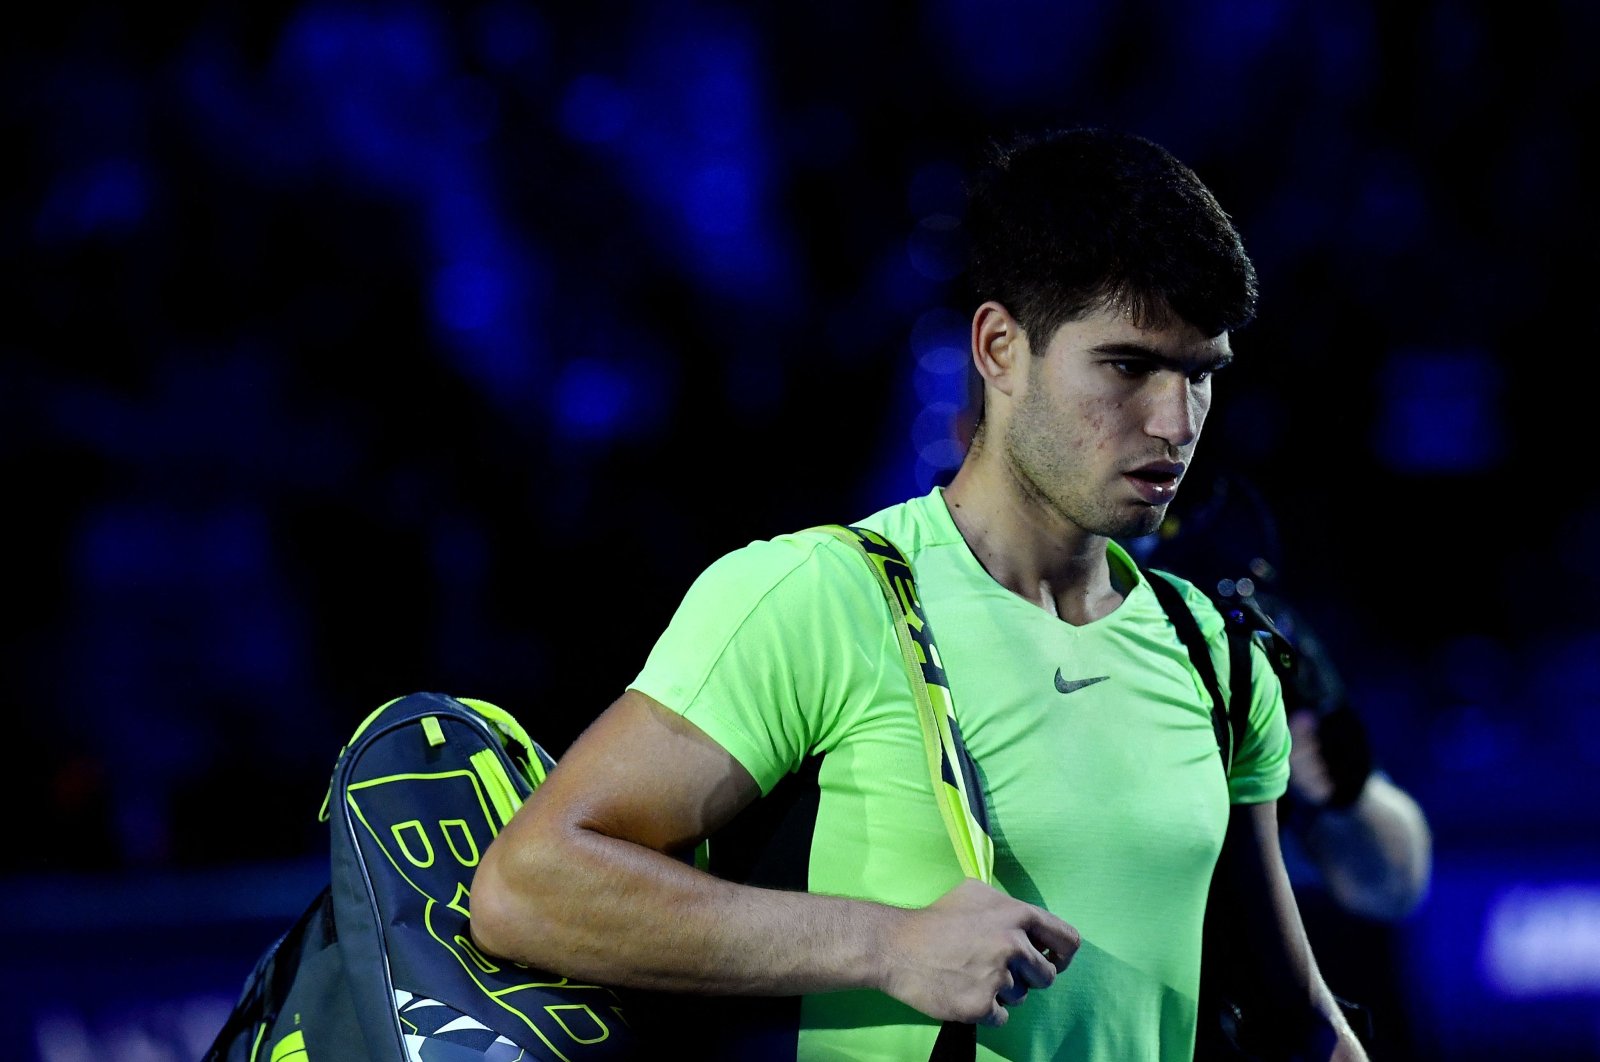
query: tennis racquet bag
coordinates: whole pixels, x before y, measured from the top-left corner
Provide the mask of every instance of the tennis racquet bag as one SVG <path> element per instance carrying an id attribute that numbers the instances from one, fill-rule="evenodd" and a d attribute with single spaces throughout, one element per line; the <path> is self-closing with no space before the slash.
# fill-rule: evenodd
<path id="1" fill-rule="evenodd" d="M 471 878 L 485 849 L 554 763 L 506 711 L 486 702 L 423 692 L 395 699 L 370 714 L 340 753 L 321 817 L 330 823 L 331 880 L 291 927 L 262 954 L 203 1062 L 596 1062 L 632 1057 L 637 1045 L 616 993 L 483 954 L 473 943 L 468 927 Z"/>

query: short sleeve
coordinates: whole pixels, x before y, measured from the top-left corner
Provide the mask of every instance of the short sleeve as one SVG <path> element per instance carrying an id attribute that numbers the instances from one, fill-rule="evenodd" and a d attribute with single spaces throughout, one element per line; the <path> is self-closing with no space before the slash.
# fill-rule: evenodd
<path id="1" fill-rule="evenodd" d="M 1229 774 L 1230 803 L 1260 803 L 1276 800 L 1286 791 L 1289 774 L 1290 737 L 1280 681 L 1260 643 L 1254 637 L 1250 640 L 1252 663 L 1252 690 L 1248 729 L 1241 746 L 1236 752 Z"/>
<path id="2" fill-rule="evenodd" d="M 819 534 L 802 534 L 755 542 L 719 558 L 692 583 L 631 686 L 694 723 L 746 767 L 764 793 L 812 754 L 826 751 L 843 726 L 843 714 L 873 692 L 890 627 L 887 608 L 869 570 L 842 545 Z"/>

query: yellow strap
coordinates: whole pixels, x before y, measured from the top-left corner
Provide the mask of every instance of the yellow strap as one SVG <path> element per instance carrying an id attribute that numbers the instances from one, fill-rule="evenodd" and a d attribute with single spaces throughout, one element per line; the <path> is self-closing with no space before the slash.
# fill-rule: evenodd
<path id="1" fill-rule="evenodd" d="M 508 824 L 521 803 L 521 799 L 495 750 L 485 748 L 471 755 L 470 760 L 476 772 L 483 783 L 487 795 L 494 807 L 502 825 Z"/>
<path id="2" fill-rule="evenodd" d="M 475 708 L 518 747 L 510 750 L 514 758 L 526 767 L 531 783 L 535 789 L 545 780 L 546 770 L 535 749 L 535 744 L 521 725 L 511 713 L 492 703 L 474 698 L 458 697 L 459 702 Z"/>
<path id="3" fill-rule="evenodd" d="M 894 544 L 881 535 L 864 528 L 828 524 L 811 529 L 829 534 L 850 545 L 864 558 L 882 590 L 895 627 L 903 661 L 916 700 L 926 756 L 937 804 L 964 874 L 993 884 L 993 840 L 984 828 L 975 777 L 969 781 L 962 766 L 966 758 L 954 712 L 954 700 L 945 677 L 942 662 L 918 596 L 912 568 Z"/>

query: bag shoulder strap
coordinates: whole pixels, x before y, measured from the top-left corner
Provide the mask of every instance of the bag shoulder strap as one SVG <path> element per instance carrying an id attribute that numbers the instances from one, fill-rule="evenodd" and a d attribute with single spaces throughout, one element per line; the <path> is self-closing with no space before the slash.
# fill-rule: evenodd
<path id="1" fill-rule="evenodd" d="M 1230 769 L 1236 752 L 1241 748 L 1248 730 L 1253 681 L 1250 651 L 1250 632 L 1242 617 L 1223 612 L 1227 636 L 1231 701 L 1223 698 L 1210 648 L 1182 592 L 1169 573 L 1154 569 L 1140 568 L 1177 632 L 1211 700 L 1211 720 L 1224 770 Z"/>
<path id="2" fill-rule="evenodd" d="M 1222 699 L 1222 690 L 1216 677 L 1216 665 L 1211 659 L 1211 648 L 1200 631 L 1200 626 L 1182 592 L 1165 572 L 1145 567 L 1142 572 L 1178 635 L 1189 655 L 1189 659 L 1211 699 L 1211 730 L 1216 736 L 1216 746 L 1221 754 L 1224 772 L 1234 764 L 1235 732 L 1240 714 Z M 1229 687 L 1237 700 L 1240 695 L 1234 670 L 1229 669 Z M 1237 656 L 1229 645 L 1229 658 Z M 1247 696 L 1243 702 L 1247 710 L 1250 703 Z M 1246 682 L 1244 694 L 1251 688 Z"/>
<path id="3" fill-rule="evenodd" d="M 939 809 L 964 874 L 993 885 L 993 844 L 976 767 L 964 745 L 954 711 L 954 701 L 928 619 L 922 607 L 911 565 L 895 544 L 881 534 L 859 526 L 833 524 L 810 529 L 832 535 L 852 548 L 864 559 L 882 591 L 895 627 L 903 661 L 915 697 L 929 770 Z M 929 1062 L 971 1062 L 976 1056 L 976 1025 L 945 1020 L 936 1039 Z"/>
<path id="4" fill-rule="evenodd" d="M 862 527 L 833 524 L 811 528 L 848 544 L 866 563 L 885 597 L 917 705 L 927 763 L 941 814 L 964 874 L 993 884 L 993 845 L 976 768 L 966 750 L 955 715 L 954 702 L 932 630 L 919 598 L 912 568 L 900 550 L 883 535 Z"/>

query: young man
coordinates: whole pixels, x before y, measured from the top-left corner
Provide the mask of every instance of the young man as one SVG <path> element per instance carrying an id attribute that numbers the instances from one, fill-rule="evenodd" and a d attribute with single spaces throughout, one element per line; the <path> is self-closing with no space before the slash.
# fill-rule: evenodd
<path id="1" fill-rule="evenodd" d="M 971 206 L 972 358 L 984 381 L 984 413 L 969 453 L 950 485 L 858 521 L 894 542 L 911 562 L 985 796 L 997 888 L 963 877 L 933 795 L 912 693 L 879 586 L 849 545 L 813 532 L 755 542 L 716 561 L 695 581 L 634 683 L 586 730 L 485 855 L 472 891 L 473 930 L 483 950 L 581 979 L 719 1001 L 713 1017 L 680 1035 L 700 1058 L 927 1059 L 943 1021 L 978 1024 L 978 1058 L 1188 1061 L 1195 1042 L 1202 916 L 1225 830 L 1238 854 L 1224 880 L 1248 896 L 1249 936 L 1287 1006 L 1319 1034 L 1316 1058 L 1364 1058 L 1314 966 L 1282 868 L 1272 807 L 1284 790 L 1290 744 L 1278 684 L 1258 652 L 1250 727 L 1225 780 L 1203 688 L 1155 594 L 1115 539 L 1153 532 L 1176 493 L 1211 403 L 1212 374 L 1232 359 L 1229 334 L 1254 316 L 1256 276 L 1235 229 L 1197 176 L 1155 143 L 1115 132 L 1075 128 L 1005 146 L 974 184 Z M 726 833 L 767 842 L 725 878 L 696 869 L 687 857 L 704 837 Z M 795 888 L 774 867 L 786 853 L 802 865 Z M 1204 633 L 1220 644 L 1222 618 L 1210 609 Z M 750 997 L 781 997 L 793 1005 L 764 1011 Z"/>

